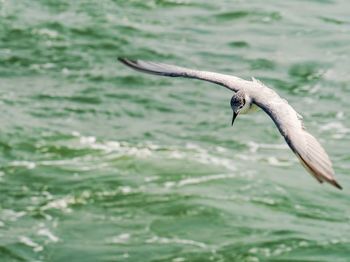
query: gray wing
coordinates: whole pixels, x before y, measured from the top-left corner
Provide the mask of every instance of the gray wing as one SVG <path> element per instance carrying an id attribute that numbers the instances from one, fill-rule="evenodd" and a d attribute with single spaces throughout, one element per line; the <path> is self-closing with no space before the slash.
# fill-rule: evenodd
<path id="1" fill-rule="evenodd" d="M 272 119 L 289 146 L 299 159 L 301 163 L 309 172 L 312 175 L 321 183 L 325 181 L 342 190 L 342 188 L 335 179 L 332 164 L 327 154 L 316 138 L 306 131 L 301 120 L 301 116 L 289 105 L 287 101 L 279 97 L 273 90 L 264 87 L 261 88 L 259 93 L 252 94 L 254 103 L 255 103 L 265 111 Z"/>
<path id="2" fill-rule="evenodd" d="M 198 79 L 214 83 L 225 87 L 235 92 L 245 86 L 247 86 L 252 82 L 241 79 L 237 77 L 212 72 L 195 70 L 177 66 L 160 63 L 138 60 L 131 60 L 124 58 L 118 58 L 119 61 L 128 66 L 134 69 L 139 71 L 157 75 L 172 77 L 181 77 Z"/>

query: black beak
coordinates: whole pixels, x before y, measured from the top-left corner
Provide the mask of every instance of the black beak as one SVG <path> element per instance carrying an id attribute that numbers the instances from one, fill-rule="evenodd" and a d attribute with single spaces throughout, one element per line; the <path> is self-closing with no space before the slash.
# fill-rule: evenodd
<path id="1" fill-rule="evenodd" d="M 234 110 L 233 112 L 232 123 L 231 125 L 233 126 L 233 124 L 238 114 L 238 112 L 237 114 Z"/>

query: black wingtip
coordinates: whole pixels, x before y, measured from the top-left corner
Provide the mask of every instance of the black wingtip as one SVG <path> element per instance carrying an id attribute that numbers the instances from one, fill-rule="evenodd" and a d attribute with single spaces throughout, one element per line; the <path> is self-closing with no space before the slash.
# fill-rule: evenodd
<path id="1" fill-rule="evenodd" d="M 336 181 L 334 180 L 331 182 L 332 184 L 333 185 L 337 188 L 341 190 L 343 189 L 342 186 Z"/>
<path id="2" fill-rule="evenodd" d="M 118 60 L 125 65 L 136 70 L 144 72 L 146 71 L 147 73 L 148 71 L 144 69 L 139 66 L 139 61 L 137 60 L 127 59 L 129 58 L 118 57 Z"/>
<path id="3" fill-rule="evenodd" d="M 122 57 L 117 57 L 117 60 L 123 63 L 124 63 L 126 59 Z"/>
<path id="4" fill-rule="evenodd" d="M 127 58 L 122 57 L 118 57 L 117 59 L 124 64 L 129 65 L 137 63 L 137 62 L 136 60 L 132 60 Z"/>

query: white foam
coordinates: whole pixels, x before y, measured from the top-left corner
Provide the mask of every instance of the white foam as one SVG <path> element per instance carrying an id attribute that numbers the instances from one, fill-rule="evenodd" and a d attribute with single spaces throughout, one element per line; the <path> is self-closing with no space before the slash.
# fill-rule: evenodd
<path id="1" fill-rule="evenodd" d="M 267 160 L 270 165 L 275 166 L 291 166 L 292 164 L 291 162 L 287 161 L 282 161 L 275 157 L 271 157 L 273 156 L 269 157 L 268 156 Z"/>
<path id="2" fill-rule="evenodd" d="M 79 136 L 79 141 L 82 146 L 87 146 L 92 149 L 101 150 L 108 154 L 113 153 L 115 158 L 115 154 L 122 156 L 128 155 L 129 156 L 134 156 L 138 158 L 144 158 L 157 157 L 158 155 L 155 156 L 155 152 L 161 148 L 160 146 L 150 142 L 146 142 L 141 144 L 133 145 L 125 142 L 113 141 L 102 142 L 98 142 L 94 136 Z M 219 156 L 216 156 L 212 154 L 207 150 L 194 143 L 187 143 L 184 150 L 183 148 L 167 147 L 166 150 L 162 150 L 160 154 L 165 158 L 172 159 L 190 159 L 194 161 L 208 165 L 213 165 L 220 166 L 224 167 L 229 170 L 236 170 L 234 163 L 235 162 L 230 159 Z M 220 153 L 227 151 L 227 149 L 220 147 L 215 147 L 212 151 Z M 78 132 L 73 134 L 78 135 Z"/>
<path id="3" fill-rule="evenodd" d="M 198 177 L 194 177 L 183 179 L 177 182 L 173 181 L 168 181 L 164 183 L 164 187 L 169 188 L 174 187 L 178 187 L 195 184 L 204 183 L 210 181 L 224 179 L 233 178 L 238 177 L 234 174 L 218 174 L 214 175 L 211 175 Z"/>
<path id="4" fill-rule="evenodd" d="M 183 262 L 187 260 L 183 257 L 178 257 L 173 259 L 172 258 L 172 262 Z"/>
<path id="5" fill-rule="evenodd" d="M 73 211 L 69 208 L 69 205 L 75 203 L 74 198 L 70 196 L 66 196 L 66 197 L 60 199 L 56 199 L 49 202 L 40 209 L 44 210 L 53 209 L 58 209 L 66 213 L 69 213 Z"/>
<path id="6" fill-rule="evenodd" d="M 19 239 L 20 242 L 27 246 L 32 247 L 34 252 L 41 252 L 43 250 L 43 246 L 42 246 L 35 242 L 31 239 L 28 237 L 24 236 L 20 236 Z"/>
<path id="7" fill-rule="evenodd" d="M 40 228 L 37 233 L 38 235 L 42 236 L 46 236 L 49 240 L 51 242 L 58 242 L 59 240 L 59 238 L 52 233 L 48 228 Z"/>
<path id="8" fill-rule="evenodd" d="M 59 34 L 58 33 L 58 32 L 51 29 L 43 28 L 42 29 L 38 29 L 37 31 L 37 29 L 33 30 L 33 33 L 40 35 L 46 36 L 50 38 L 57 38 Z"/>
<path id="9" fill-rule="evenodd" d="M 112 237 L 110 241 L 108 241 L 109 243 L 118 244 L 123 243 L 127 243 L 130 239 L 131 235 L 128 233 L 122 233 L 122 234 Z"/>
<path id="10" fill-rule="evenodd" d="M 147 240 L 146 239 L 146 243 L 150 243 L 169 244 L 175 244 L 188 245 L 195 246 L 201 248 L 207 248 L 207 245 L 204 243 L 192 240 L 187 239 L 173 238 L 168 238 L 155 236 L 151 238 Z"/>
<path id="11" fill-rule="evenodd" d="M 27 214 L 25 211 L 21 211 L 17 212 L 13 210 L 9 209 L 4 209 L 0 211 L 1 212 L 1 216 L 4 221 L 16 221 L 20 218 Z"/>
<path id="12" fill-rule="evenodd" d="M 287 150 L 288 148 L 289 147 L 285 144 L 269 144 L 257 143 L 253 141 L 249 141 L 247 144 L 249 148 L 250 152 L 255 153 L 260 149 L 278 149 Z"/>
<path id="13" fill-rule="evenodd" d="M 13 161 L 8 165 L 16 167 L 24 167 L 28 169 L 34 169 L 36 167 L 36 163 L 29 161 Z"/>
<path id="14" fill-rule="evenodd" d="M 345 126 L 340 122 L 330 122 L 324 125 L 320 128 L 321 132 L 332 132 L 332 137 L 336 139 L 341 139 L 346 135 L 350 133 L 350 129 Z"/>
<path id="15" fill-rule="evenodd" d="M 219 174 L 215 175 L 212 175 L 199 177 L 189 178 L 181 180 L 177 183 L 177 186 L 182 186 L 194 184 L 202 183 L 215 180 L 226 179 L 230 178 L 234 178 L 237 176 L 234 174 Z"/>
<path id="16" fill-rule="evenodd" d="M 120 190 L 123 194 L 127 194 L 132 192 L 132 188 L 128 186 L 123 186 L 119 188 Z"/>
<path id="17" fill-rule="evenodd" d="M 96 142 L 96 138 L 93 136 L 81 136 L 80 139 L 80 143 L 82 144 L 91 145 L 95 143 Z"/>

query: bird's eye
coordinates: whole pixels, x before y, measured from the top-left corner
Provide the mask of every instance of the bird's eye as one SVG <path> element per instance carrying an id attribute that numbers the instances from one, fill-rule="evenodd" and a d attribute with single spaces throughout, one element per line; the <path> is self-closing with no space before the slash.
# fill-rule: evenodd
<path id="1" fill-rule="evenodd" d="M 243 101 L 242 106 L 241 104 L 239 108 L 242 108 L 245 104 L 245 99 L 243 97 Z"/>

